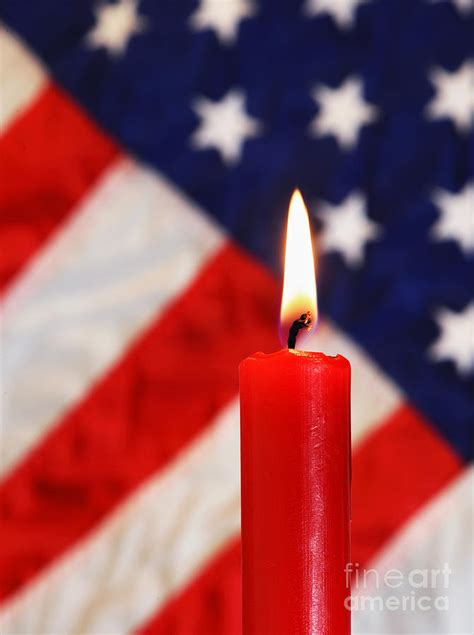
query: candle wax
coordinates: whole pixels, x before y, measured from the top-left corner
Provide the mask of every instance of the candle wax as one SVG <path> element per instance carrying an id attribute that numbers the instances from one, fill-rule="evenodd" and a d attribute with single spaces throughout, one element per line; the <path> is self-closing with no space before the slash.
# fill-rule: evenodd
<path id="1" fill-rule="evenodd" d="M 346 635 L 350 633 L 350 614 L 344 602 L 350 591 L 346 583 L 346 565 L 350 558 L 350 364 L 345 358 L 286 349 L 269 355 L 257 353 L 240 364 L 243 596 L 243 635 Z"/>

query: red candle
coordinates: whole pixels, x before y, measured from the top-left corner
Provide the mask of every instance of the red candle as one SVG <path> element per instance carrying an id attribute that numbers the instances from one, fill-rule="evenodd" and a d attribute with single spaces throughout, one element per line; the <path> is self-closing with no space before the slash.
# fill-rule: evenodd
<path id="1" fill-rule="evenodd" d="M 292 348 L 267 355 L 259 353 L 243 361 L 240 368 L 243 592 L 243 635 L 346 635 L 350 633 L 350 613 L 344 604 L 349 592 L 346 582 L 346 565 L 349 561 L 350 491 L 350 364 L 342 356 L 329 357 L 321 353 L 300 351 Z M 311 237 L 306 209 L 299 193 L 295 193 L 291 202 L 288 226 L 282 313 L 283 332 L 291 333 L 289 345 L 293 347 L 299 331 L 310 332 L 317 322 L 317 303 Z"/>

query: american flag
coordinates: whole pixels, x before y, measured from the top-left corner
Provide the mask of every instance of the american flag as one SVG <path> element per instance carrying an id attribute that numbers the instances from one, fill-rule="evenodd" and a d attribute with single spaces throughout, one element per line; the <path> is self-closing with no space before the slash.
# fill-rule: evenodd
<path id="1" fill-rule="evenodd" d="M 317 233 L 319 298 L 322 320 L 309 348 L 347 355 L 353 366 L 353 485 L 352 552 L 356 570 L 396 571 L 397 584 L 354 585 L 354 600 L 368 594 L 381 599 L 383 606 L 353 606 L 354 633 L 472 633 L 473 288 L 474 214 L 474 17 L 472 0 L 41 0 L 3 0 L 1 11 L 1 216 L 2 362 L 0 628 L 3 635 L 214 635 L 240 633 L 238 361 L 257 350 L 278 350 L 277 325 L 284 223 L 291 190 L 298 185 L 306 198 Z M 424 584 L 423 575 L 449 567 L 449 584 Z M 393 595 L 414 605 L 394 610 L 387 606 Z M 433 605 L 440 596 L 448 598 L 448 608 Z"/>

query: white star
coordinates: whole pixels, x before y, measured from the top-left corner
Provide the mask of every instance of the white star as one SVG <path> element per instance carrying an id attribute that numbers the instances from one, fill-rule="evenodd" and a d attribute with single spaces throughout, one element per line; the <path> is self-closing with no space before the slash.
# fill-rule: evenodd
<path id="1" fill-rule="evenodd" d="M 432 228 L 432 233 L 435 239 L 442 241 L 451 239 L 457 241 L 461 249 L 467 254 L 474 251 L 474 183 L 469 183 L 459 192 L 454 194 L 444 190 L 439 190 L 435 192 L 434 201 L 441 213 L 439 218 Z"/>
<path id="2" fill-rule="evenodd" d="M 148 26 L 148 19 L 138 13 L 138 0 L 118 0 L 118 2 L 110 3 L 99 3 L 94 10 L 96 21 L 96 25 L 86 34 L 86 44 L 92 48 L 105 47 L 110 54 L 116 57 L 122 55 L 126 50 L 129 40 L 136 34 L 143 32 Z"/>
<path id="3" fill-rule="evenodd" d="M 222 43 L 232 43 L 236 38 L 240 21 L 255 14 L 256 9 L 253 3 L 248 0 L 200 0 L 199 6 L 190 17 L 189 22 L 192 30 L 212 29 L 216 32 Z"/>
<path id="4" fill-rule="evenodd" d="M 307 0 L 304 6 L 304 13 L 309 16 L 314 16 L 326 13 L 331 15 L 340 28 L 347 29 L 353 26 L 355 20 L 355 16 L 358 6 L 370 0 Z"/>
<path id="5" fill-rule="evenodd" d="M 202 97 L 195 100 L 194 109 L 201 119 L 200 125 L 194 132 L 191 138 L 191 144 L 198 149 L 214 147 L 219 151 L 224 161 L 230 164 L 237 163 L 241 157 L 242 147 L 246 138 L 257 136 L 260 130 L 260 123 L 245 112 L 245 97 L 241 91 L 232 90 L 220 101 L 214 102 Z"/>
<path id="6" fill-rule="evenodd" d="M 466 375 L 472 372 L 474 367 L 474 302 L 471 302 L 464 310 L 458 313 L 442 307 L 437 313 L 435 318 L 441 331 L 438 338 L 431 347 L 429 351 L 430 357 L 436 361 L 451 360 L 455 365 L 460 375 Z"/>
<path id="7" fill-rule="evenodd" d="M 445 118 L 451 118 L 460 132 L 467 131 L 472 127 L 474 115 L 474 62 L 470 60 L 465 62 L 458 70 L 451 73 L 441 68 L 436 68 L 431 71 L 430 79 L 435 88 L 436 93 L 426 108 L 427 115 L 432 119 Z"/>
<path id="8" fill-rule="evenodd" d="M 459 12 L 459 13 L 468 15 L 469 14 L 473 11 L 474 5 L 472 1 L 473 0 L 452 0 L 453 3 L 456 7 Z"/>
<path id="9" fill-rule="evenodd" d="M 314 136 L 334 135 L 344 149 L 349 149 L 355 145 L 361 127 L 373 121 L 377 116 L 377 109 L 364 101 L 362 82 L 354 77 L 350 77 L 335 90 L 326 86 L 317 86 L 313 91 L 312 95 L 315 101 L 319 103 L 320 109 L 310 125 L 310 130 Z"/>
<path id="10" fill-rule="evenodd" d="M 359 193 L 352 193 L 339 205 L 335 206 L 325 203 L 317 213 L 321 218 L 324 224 L 321 237 L 321 244 L 324 251 L 328 252 L 335 251 L 339 252 L 349 266 L 358 266 L 363 262 L 365 246 L 367 242 L 376 238 L 381 234 L 381 227 L 367 216 L 364 197 Z"/>

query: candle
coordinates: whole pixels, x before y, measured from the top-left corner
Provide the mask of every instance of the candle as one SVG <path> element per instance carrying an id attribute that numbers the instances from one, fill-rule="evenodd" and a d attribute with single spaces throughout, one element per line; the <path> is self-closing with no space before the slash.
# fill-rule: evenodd
<path id="1" fill-rule="evenodd" d="M 312 331 L 317 325 L 317 300 L 310 228 L 306 210 L 300 194 L 296 191 L 291 201 L 288 222 L 281 320 L 281 331 L 287 335 L 289 348 L 270 354 L 257 353 L 240 364 L 243 610 L 243 635 L 347 635 L 350 631 L 350 614 L 344 601 L 349 592 L 346 582 L 346 565 L 349 560 L 350 492 L 350 364 L 342 356 L 330 357 L 318 352 L 306 352 L 296 349 L 304 335 Z"/>

